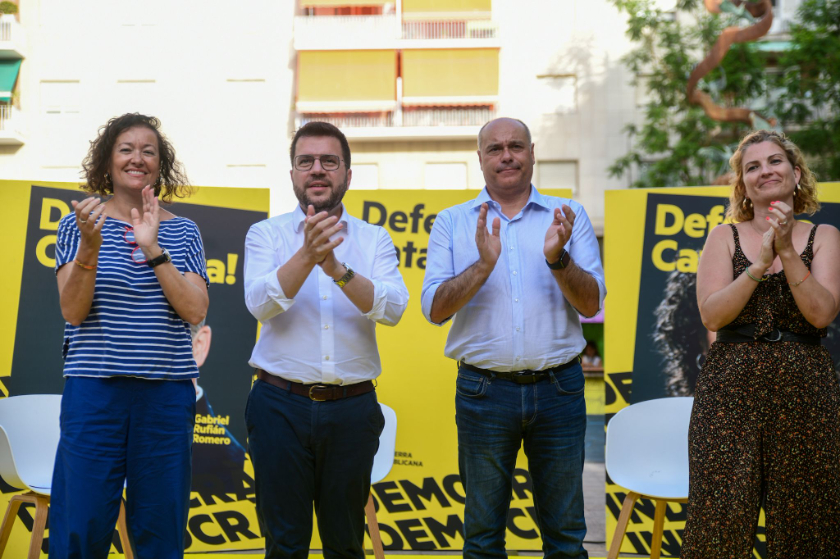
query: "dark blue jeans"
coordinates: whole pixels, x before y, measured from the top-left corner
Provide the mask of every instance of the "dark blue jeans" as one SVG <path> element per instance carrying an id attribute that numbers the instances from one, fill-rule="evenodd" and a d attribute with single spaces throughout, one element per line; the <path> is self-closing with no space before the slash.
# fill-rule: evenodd
<path id="1" fill-rule="evenodd" d="M 588 558 L 582 544 L 586 532 L 582 487 L 586 417 L 584 394 L 584 379 L 580 364 L 551 375 L 551 379 L 533 384 L 521 384 L 489 377 L 461 368 L 458 372 L 456 402 L 460 475 L 466 491 L 464 558 L 505 557 L 505 527 L 511 499 L 512 477 L 519 448 L 523 442 L 533 483 L 534 503 L 546 558 Z"/>
<path id="2" fill-rule="evenodd" d="M 257 516 L 265 536 L 266 558 L 307 558 L 312 534 L 312 514 L 314 505 L 325 558 L 348 557 L 364 558 L 364 510 L 370 490 L 370 476 L 384 421 L 375 392 L 328 402 L 316 402 L 257 379 L 250 392 L 245 414 L 248 433 L 248 447 L 255 473 Z"/>
<path id="3" fill-rule="evenodd" d="M 191 380 L 147 380 L 131 377 L 94 378 L 70 377 L 66 380 L 61 407 L 61 433 L 53 477 L 49 518 L 49 559 L 105 559 L 108 555 L 119 511 L 119 504 L 125 483 L 127 521 L 137 558 L 182 559 L 189 504 L 191 468 L 191 451 L 195 413 L 195 391 Z"/>

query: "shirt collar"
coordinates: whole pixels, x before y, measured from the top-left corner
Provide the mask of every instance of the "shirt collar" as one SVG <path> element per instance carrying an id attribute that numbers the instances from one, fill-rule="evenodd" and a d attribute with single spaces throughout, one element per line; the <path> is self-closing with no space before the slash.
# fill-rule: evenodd
<path id="1" fill-rule="evenodd" d="M 306 216 L 306 214 L 298 203 L 293 212 L 293 221 L 295 233 L 301 233 Z M 346 208 L 342 202 L 341 206 L 342 212 L 339 221 L 343 226 L 342 231 L 346 233 L 348 230 L 349 225 L 348 214 Z"/>
<path id="2" fill-rule="evenodd" d="M 535 186 L 532 183 L 528 201 L 527 201 L 523 209 L 532 204 L 536 205 L 548 210 L 551 209 L 544 195 L 538 192 Z M 490 205 L 499 205 L 490 196 L 486 186 L 485 186 L 473 201 L 471 207 L 473 209 L 478 209 L 482 204 L 486 202 Z"/>

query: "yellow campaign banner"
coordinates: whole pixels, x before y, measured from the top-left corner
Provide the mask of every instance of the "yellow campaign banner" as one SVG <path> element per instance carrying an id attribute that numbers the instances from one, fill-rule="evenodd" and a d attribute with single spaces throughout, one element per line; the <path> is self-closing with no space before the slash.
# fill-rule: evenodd
<path id="1" fill-rule="evenodd" d="M 701 322 L 696 300 L 696 274 L 699 257 L 709 231 L 724 222 L 730 187 L 685 187 L 676 188 L 616 190 L 606 192 L 604 246 L 606 279 L 609 294 L 605 324 L 605 405 L 606 421 L 627 405 L 657 398 L 676 396 L 693 396 L 698 375 L 712 338 Z M 642 499 L 635 505 L 621 552 L 650 555 L 655 506 L 652 500 Z M 662 545 L 662 556 L 679 556 L 686 516 L 686 504 L 668 503 Z M 820 184 L 821 210 L 813 216 L 796 216 L 802 220 L 836 225 L 840 222 L 840 183 Z M 606 487 L 607 542 L 611 541 L 627 489 L 614 484 L 608 477 Z M 825 343 L 840 371 L 840 320 L 834 320 Z M 755 543 L 754 558 L 767 557 L 762 510 Z M 651 460 L 655 460 L 656 450 L 650 449 Z"/>
<path id="2" fill-rule="evenodd" d="M 344 200 L 349 214 L 386 228 L 394 241 L 400 268 L 412 298 L 399 326 L 376 329 L 384 372 L 378 381 L 378 398 L 396 411 L 398 425 L 394 465 L 389 475 L 371 488 L 386 550 L 461 550 L 464 494 L 458 473 L 454 401 L 456 364 L 442 355 L 448 327 L 434 327 L 421 316 L 420 299 L 429 233 L 439 211 L 474 198 L 478 191 L 351 191 Z M 254 508 L 253 470 L 247 453 L 243 411 L 253 375 L 247 363 L 259 329 L 245 307 L 242 282 L 244 239 L 250 225 L 267 217 L 268 190 L 201 187 L 188 201 L 172 205 L 169 209 L 198 223 L 207 256 L 211 303 L 206 324 L 194 338 L 194 352 L 201 374 L 197 389 L 197 412 L 193 448 L 193 480 L 187 538 L 187 552 L 261 549 L 264 545 Z M 0 317 L 0 389 L 3 397 L 39 393 L 61 394 L 63 387 L 61 352 L 64 323 L 60 311 L 54 271 L 54 245 L 58 221 L 71 210 L 71 201 L 86 197 L 76 184 L 0 181 L 0 233 L 6 244 L 6 267 L 0 283 L 0 302 L 6 310 Z M 541 549 L 526 459 L 520 452 L 514 481 L 510 513 L 507 520 L 507 549 L 532 551 Z M 33 506 L 22 506 L 6 552 L 11 556 L 25 556 L 33 521 Z M 0 482 L 0 506 L 21 489 Z M 545 194 L 569 198 L 569 190 L 545 190 Z M 318 550 L 322 544 L 316 530 L 311 547 Z M 111 552 L 123 551 L 115 534 Z M 41 549 L 46 557 L 49 539 L 48 529 Z"/>
<path id="3" fill-rule="evenodd" d="M 396 457 L 391 473 L 372 489 L 385 550 L 434 551 L 438 550 L 459 551 L 463 545 L 462 533 L 464 493 L 458 473 L 455 397 L 456 363 L 442 355 L 449 326 L 437 327 L 427 322 L 421 311 L 421 289 L 425 268 L 429 234 L 436 215 L 444 209 L 476 198 L 478 191 L 351 191 L 344 200 L 349 214 L 385 228 L 391 236 L 398 254 L 400 270 L 410 293 L 409 305 L 400 323 L 394 328 L 377 327 L 377 337 L 383 369 L 376 388 L 379 401 L 393 408 L 397 416 Z M 541 545 L 525 457 L 521 450 L 514 478 L 512 499 L 507 522 L 507 550 L 541 550 Z M 544 194 L 569 198 L 570 190 L 540 190 Z"/>
<path id="4" fill-rule="evenodd" d="M 267 217 L 270 193 L 266 189 L 200 188 L 188 200 L 167 206 L 173 213 L 194 220 L 201 231 L 206 253 L 211 304 L 205 325 L 194 338 L 194 351 L 201 375 L 196 392 L 196 422 L 193 446 L 193 479 L 187 540 L 187 550 L 248 549 L 263 547 L 253 504 L 253 472 L 245 450 L 244 409 L 253 374 L 247 363 L 257 332 L 257 323 L 244 306 L 243 281 L 244 238 L 251 224 Z M 0 181 L 0 230 L 6 253 L 5 271 L 0 278 L 0 303 L 4 311 L 0 316 L 0 385 L 3 397 L 30 394 L 62 394 L 64 384 L 62 354 L 64 321 L 61 315 L 54 269 L 56 233 L 59 220 L 72 210 L 71 201 L 84 199 L 87 195 L 74 183 L 34 183 L 18 181 Z M 35 506 L 26 505 L 20 508 L 5 556 L 24 557 L 28 550 Z M 4 509 L 10 498 L 20 490 L 0 481 L 0 504 Z M 42 545 L 43 557 L 48 551 L 49 529 Z M 123 551 L 115 535 L 112 552 Z"/>

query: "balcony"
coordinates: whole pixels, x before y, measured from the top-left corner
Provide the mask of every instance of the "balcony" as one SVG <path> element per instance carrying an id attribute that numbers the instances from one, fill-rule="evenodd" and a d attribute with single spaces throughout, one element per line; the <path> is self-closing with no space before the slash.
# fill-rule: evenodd
<path id="1" fill-rule="evenodd" d="M 25 38 L 23 28 L 13 15 L 9 14 L 3 14 L 0 18 L 0 59 L 20 59 L 24 58 L 24 50 Z"/>
<path id="2" fill-rule="evenodd" d="M 447 48 L 491 48 L 500 46 L 498 24 L 488 19 L 463 19 L 419 21 L 400 21 L 394 14 L 382 15 L 336 16 L 296 16 L 294 26 L 294 48 L 299 51 L 304 50 L 410 49 Z"/>
<path id="3" fill-rule="evenodd" d="M 401 111 L 373 113 L 355 113 L 333 114 L 301 113 L 297 114 L 297 128 L 311 121 L 322 121 L 331 123 L 341 129 L 348 139 L 359 141 L 371 141 L 391 139 L 429 140 L 458 139 L 474 139 L 483 125 L 497 115 L 495 109 L 488 106 L 482 107 L 428 108 L 405 109 Z"/>
<path id="4" fill-rule="evenodd" d="M 12 105 L 0 105 L 0 145 L 7 146 L 20 146 L 24 144 L 24 137 L 20 130 L 20 122 L 21 118 L 19 113 Z"/>

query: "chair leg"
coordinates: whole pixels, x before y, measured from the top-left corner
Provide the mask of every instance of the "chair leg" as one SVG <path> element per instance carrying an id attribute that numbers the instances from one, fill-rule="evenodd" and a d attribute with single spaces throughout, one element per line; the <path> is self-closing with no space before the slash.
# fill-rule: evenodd
<path id="1" fill-rule="evenodd" d="M 608 554 L 608 559 L 618 559 L 620 550 L 633 509 L 636 501 L 640 498 L 641 494 L 631 491 L 626 496 L 623 502 L 622 509 L 614 532 L 613 537 Z"/>
<path id="2" fill-rule="evenodd" d="M 120 505 L 117 528 L 125 559 L 134 559 L 134 554 L 128 532 L 127 522 L 126 518 L 125 501 L 121 497 L 120 501 Z"/>
<path id="3" fill-rule="evenodd" d="M 655 510 L 654 523 L 651 546 L 651 559 L 659 559 L 660 555 L 662 540 L 665 514 L 667 506 L 667 502 L 663 500 L 657 500 Z"/>
<path id="4" fill-rule="evenodd" d="M 375 559 L 384 559 L 385 556 L 377 519 L 375 509 L 373 498 L 371 493 L 368 500 L 365 510 L 366 517 L 373 548 Z"/>
<path id="5" fill-rule="evenodd" d="M 20 507 L 23 502 L 24 501 L 17 495 L 11 498 L 8 504 L 7 508 L 0 531 L 0 558 L 2 558 L 12 529 Z"/>
<path id="6" fill-rule="evenodd" d="M 49 507 L 49 497 L 38 495 L 34 499 L 36 508 L 28 555 L 28 559 L 39 559 L 41 554 L 41 550 Z"/>

